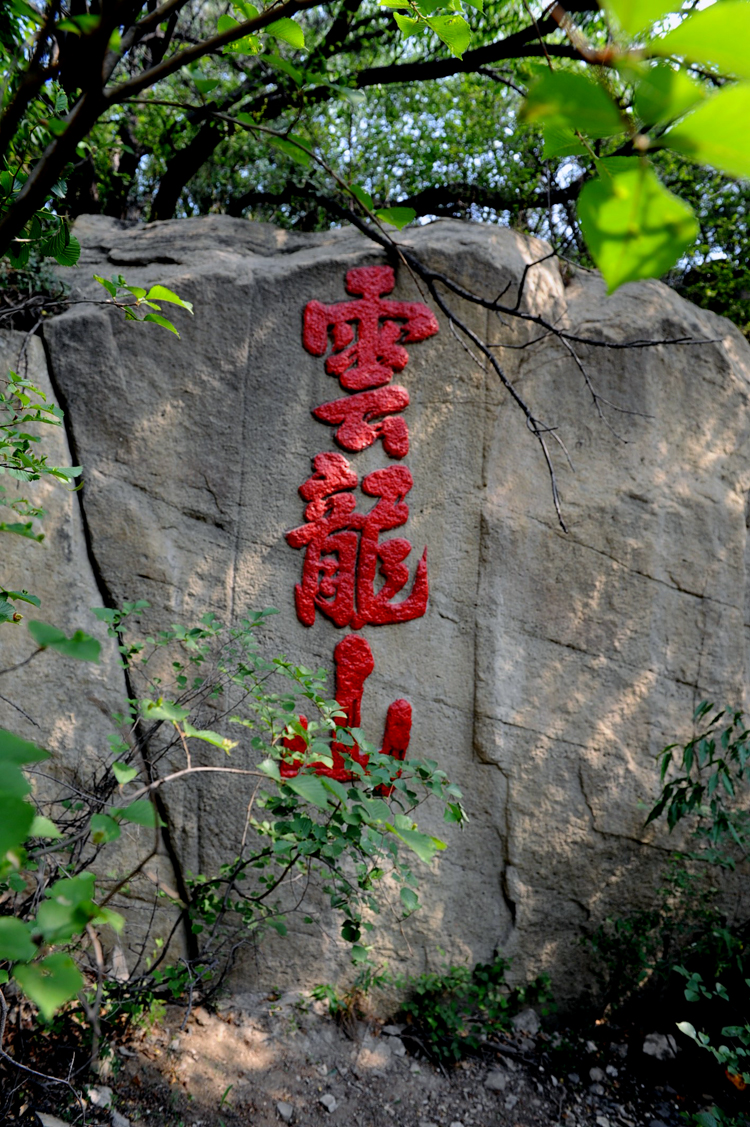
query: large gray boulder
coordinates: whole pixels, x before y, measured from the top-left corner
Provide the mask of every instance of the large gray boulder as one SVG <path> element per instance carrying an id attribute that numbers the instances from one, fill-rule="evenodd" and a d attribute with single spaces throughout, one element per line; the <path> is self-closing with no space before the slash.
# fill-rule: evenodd
<path id="1" fill-rule="evenodd" d="M 408 622 L 363 627 L 376 663 L 363 701 L 363 726 L 379 739 L 389 702 L 404 696 L 414 706 L 412 753 L 436 759 L 462 787 L 471 822 L 461 833 L 434 823 L 450 847 L 423 882 L 425 908 L 402 929 L 379 931 L 382 956 L 416 971 L 443 961 L 488 959 L 495 947 L 514 957 L 516 975 L 548 971 L 563 998 L 581 990 L 581 929 L 611 913 L 649 901 L 670 842 L 643 827 L 645 806 L 658 790 L 654 759 L 662 746 L 689 733 L 693 706 L 705 696 L 743 702 L 746 682 L 746 500 L 750 479 L 747 418 L 750 350 L 734 326 L 683 301 L 659 282 L 629 285 L 608 299 L 598 276 L 547 260 L 529 271 L 522 308 L 598 341 L 690 338 L 692 342 L 627 350 L 578 345 L 578 353 L 611 426 L 599 417 L 584 376 L 565 344 L 536 325 L 494 317 L 458 299 L 454 306 L 473 331 L 491 343 L 505 373 L 566 445 L 573 469 L 551 438 L 567 533 L 558 525 L 541 451 L 507 392 L 438 313 L 440 333 L 408 346 L 409 363 L 396 380 L 409 390 L 409 496 L 410 571 L 427 545 L 430 599 L 426 615 Z M 196 304 L 195 319 L 176 311 L 181 341 L 154 325 L 135 327 L 114 310 L 83 303 L 45 325 L 44 335 L 53 381 L 64 402 L 76 455 L 86 469 L 83 502 L 88 551 L 78 516 L 67 522 L 81 560 L 81 583 L 97 583 L 111 600 L 148 598 L 154 624 L 187 621 L 211 609 L 224 619 L 271 604 L 281 611 L 266 628 L 267 644 L 309 665 L 328 665 L 342 631 L 320 613 L 308 628 L 295 615 L 294 590 L 302 575 L 302 553 L 289 547 L 284 533 L 304 522 L 299 487 L 310 475 L 313 455 L 336 450 L 332 428 L 311 417 L 312 408 L 345 394 L 300 338 L 307 302 L 341 303 L 348 269 L 387 261 L 379 249 L 351 229 L 301 236 L 240 220 L 212 217 L 133 227 L 89 217 L 76 225 L 84 249 L 73 289 L 78 298 L 104 297 L 90 275 L 123 273 L 131 285 L 165 284 Z M 487 298 L 518 286 L 525 265 L 545 256 L 545 245 L 510 231 L 449 221 L 401 233 L 422 260 Z M 247 795 L 211 780 L 168 794 L 173 848 L 185 871 L 215 869 L 241 831 Z M 340 944 L 300 924 L 283 946 L 271 946 L 239 978 L 299 984 L 332 979 L 344 966 Z M 390 461 L 378 443 L 349 457 L 360 477 Z M 395 299 L 424 301 L 409 271 L 397 264 Z M 50 557 L 51 605 L 59 588 L 79 583 Z M 51 674 L 42 689 L 54 706 L 59 690 Z"/>

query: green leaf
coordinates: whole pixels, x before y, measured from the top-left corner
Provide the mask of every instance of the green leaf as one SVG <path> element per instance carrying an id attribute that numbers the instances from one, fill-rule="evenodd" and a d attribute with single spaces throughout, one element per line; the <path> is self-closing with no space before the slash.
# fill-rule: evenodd
<path id="1" fill-rule="evenodd" d="M 419 902 L 417 894 L 410 888 L 403 886 L 400 890 L 400 898 L 405 908 L 409 912 L 414 912 L 419 906 Z"/>
<path id="2" fill-rule="evenodd" d="M 304 48 L 305 44 L 304 34 L 302 28 L 292 19 L 286 17 L 276 21 L 265 28 L 265 32 L 272 37 L 283 41 L 289 44 L 296 49 L 300 49 Z"/>
<path id="3" fill-rule="evenodd" d="M 220 80 L 216 79 L 210 79 L 198 77 L 194 77 L 192 80 L 199 93 L 204 94 L 210 93 L 214 89 L 220 84 Z"/>
<path id="4" fill-rule="evenodd" d="M 297 86 L 302 85 L 305 80 L 305 76 L 303 72 L 297 68 L 288 60 L 275 53 L 270 53 L 262 55 L 262 61 L 290 76 Z"/>
<path id="5" fill-rule="evenodd" d="M 237 741 L 230 740 L 211 730 L 197 730 L 190 723 L 185 722 L 183 727 L 186 736 L 199 739 L 219 748 L 228 754 L 232 748 L 237 747 Z"/>
<path id="6" fill-rule="evenodd" d="M 37 949 L 31 939 L 29 927 L 20 920 L 15 918 L 3 917 L 0 921 L 0 959 L 11 961 L 29 961 L 37 956 Z"/>
<path id="7" fill-rule="evenodd" d="M 395 207 L 380 209 L 375 213 L 378 218 L 390 225 L 394 226 L 400 230 L 411 222 L 416 218 L 416 212 L 413 208 Z"/>
<path id="8" fill-rule="evenodd" d="M 745 83 L 726 87 L 712 96 L 659 139 L 661 144 L 679 152 L 698 162 L 708 164 L 733 176 L 745 178 L 750 177 L 750 150 L 746 138 L 747 125 L 750 112 L 750 84 Z"/>
<path id="9" fill-rule="evenodd" d="M 94 906 L 91 901 L 78 905 L 56 900 L 45 900 L 39 906 L 34 926 L 35 931 L 41 932 L 45 944 L 68 942 L 75 935 L 82 932 L 94 914 Z"/>
<path id="10" fill-rule="evenodd" d="M 90 904 L 94 895 L 95 875 L 87 871 L 83 871 L 75 876 L 59 879 L 47 891 L 48 897 L 59 898 L 62 902 L 76 906 Z"/>
<path id="11" fill-rule="evenodd" d="M 29 631 L 39 647 L 53 649 L 62 654 L 87 662 L 98 663 L 101 647 L 98 641 L 81 631 L 77 631 L 69 638 L 58 628 L 36 620 L 32 620 L 27 623 Z"/>
<path id="12" fill-rule="evenodd" d="M 240 21 L 227 14 L 222 14 L 217 21 L 217 30 L 218 34 L 222 34 L 235 28 L 240 26 Z"/>
<path id="13" fill-rule="evenodd" d="M 545 123 L 543 127 L 543 150 L 542 154 L 545 159 L 562 156 L 587 154 L 587 148 L 570 128 L 552 125 Z"/>
<path id="14" fill-rule="evenodd" d="M 705 97 L 704 89 L 683 71 L 673 68 L 669 63 L 657 63 L 649 69 L 637 86 L 635 93 L 635 111 L 639 118 L 648 126 L 669 122 L 685 113 Z"/>
<path id="15" fill-rule="evenodd" d="M 31 792 L 31 785 L 22 771 L 14 765 L 3 764 L 0 773 L 0 797 L 3 801 L 7 798 L 21 799 Z"/>
<path id="16" fill-rule="evenodd" d="M 461 58 L 471 41 L 471 30 L 469 25 L 460 14 L 434 16 L 427 20 L 428 25 L 446 45 L 455 57 Z"/>
<path id="17" fill-rule="evenodd" d="M 92 840 L 97 844 L 106 843 L 115 840 L 120 837 L 120 828 L 117 822 L 109 816 L 104 814 L 94 814 L 91 819 L 90 825 Z"/>
<path id="18" fill-rule="evenodd" d="M 372 197 L 365 189 L 358 185 L 351 185 L 350 190 L 357 200 L 368 210 L 372 211 L 374 205 Z"/>
<path id="19" fill-rule="evenodd" d="M 176 723 L 184 721 L 189 714 L 189 710 L 171 701 L 159 698 L 155 701 L 145 699 L 140 702 L 141 715 L 150 720 L 164 720 Z"/>
<path id="20" fill-rule="evenodd" d="M 28 263 L 30 254 L 30 243 L 14 241 L 11 245 L 7 253 L 10 264 L 14 269 L 21 269 Z"/>
<path id="21" fill-rule="evenodd" d="M 60 467 L 48 468 L 47 472 L 52 476 L 63 481 L 69 481 L 80 475 L 82 473 L 82 469 L 81 465 L 76 467 L 68 467 L 64 468 Z"/>
<path id="22" fill-rule="evenodd" d="M 51 757 L 50 753 L 40 748 L 36 745 L 4 729 L 0 729 L 0 764 L 10 763 L 19 766 L 30 763 L 42 762 Z M 0 773 L 0 790 L 2 790 L 2 778 Z"/>
<path id="23" fill-rule="evenodd" d="M 29 592 L 25 590 L 19 591 L 11 591 L 7 590 L 1 593 L 7 598 L 17 601 L 21 601 L 38 607 L 41 605 L 40 600 L 37 596 L 29 594 Z"/>
<path id="24" fill-rule="evenodd" d="M 584 185 L 578 200 L 578 214 L 585 239 L 593 259 L 605 278 L 609 294 L 626 282 L 660 276 L 673 266 L 694 240 L 698 232 L 698 225 L 691 208 L 662 185 L 650 166 L 638 158 L 610 158 L 597 162 L 602 175 Z"/>
<path id="25" fill-rule="evenodd" d="M 384 828 L 395 834 L 399 838 L 424 862 L 429 864 L 439 850 L 443 850 L 447 847 L 441 840 L 417 831 L 404 828 L 397 828 L 390 823 L 385 823 Z"/>
<path id="26" fill-rule="evenodd" d="M 248 34 L 243 37 L 239 38 L 228 44 L 224 48 L 225 52 L 254 55 L 258 53 L 260 48 L 260 41 L 257 35 L 252 34 Z M 217 23 L 217 31 L 221 34 L 231 30 L 240 26 L 239 21 L 226 14 L 220 17 Z"/>
<path id="27" fill-rule="evenodd" d="M 230 52 L 240 54 L 256 55 L 260 52 L 261 46 L 261 42 L 258 36 L 253 34 L 249 34 L 237 40 L 224 48 L 224 52 Z"/>
<path id="28" fill-rule="evenodd" d="M 123 808 L 112 808 L 111 812 L 116 815 L 122 820 L 150 828 L 165 825 L 159 817 L 153 804 L 146 799 L 138 799 Z"/>
<path id="29" fill-rule="evenodd" d="M 64 246 L 53 255 L 59 265 L 67 267 L 72 267 L 76 265 L 80 256 L 81 250 L 79 241 L 73 236 L 70 235 Z"/>
<path id="30" fill-rule="evenodd" d="M 25 523 L 15 522 L 10 523 L 0 522 L 0 532 L 5 532 L 15 534 L 32 540 L 36 542 L 41 542 L 44 538 L 44 534 L 35 532 L 33 528 L 33 522 L 30 521 Z"/>
<path id="31" fill-rule="evenodd" d="M 4 858 L 8 852 L 18 849 L 27 838 L 34 816 L 34 811 L 31 805 L 19 797 L 8 795 L 7 791 L 0 798 L 1 817 L 0 822 L 0 861 Z M 5 790 L 6 781 L 2 781 Z"/>
<path id="32" fill-rule="evenodd" d="M 98 926 L 106 925 L 112 927 L 115 932 L 120 933 L 123 929 L 125 922 L 124 917 L 119 913 L 111 909 L 105 907 L 98 910 L 93 922 Z"/>
<path id="33" fill-rule="evenodd" d="M 97 29 L 101 21 L 101 16 L 90 14 L 81 14 L 65 18 L 58 22 L 56 26 L 57 29 L 67 31 L 77 35 L 85 33 L 90 33 Z"/>
<path id="34" fill-rule="evenodd" d="M 685 1021 L 676 1023 L 678 1029 L 687 1036 L 695 1040 L 696 1038 L 696 1031 L 693 1025 L 688 1022 Z"/>
<path id="35" fill-rule="evenodd" d="M 521 118 L 527 122 L 542 121 L 546 127 L 552 126 L 570 131 L 579 131 L 593 138 L 609 137 L 625 130 L 625 123 L 619 110 L 603 87 L 580 74 L 568 71 L 555 71 L 545 70 L 531 86 L 521 112 Z"/>
<path id="36" fill-rule="evenodd" d="M 445 808 L 443 814 L 443 818 L 446 823 L 453 824 L 461 824 L 465 822 L 466 818 L 465 812 L 459 803 L 448 803 Z"/>
<path id="37" fill-rule="evenodd" d="M 311 156 L 306 150 L 299 147 L 295 142 L 296 139 L 308 148 L 309 144 L 304 138 L 296 138 L 290 134 L 288 138 L 270 137 L 269 141 L 271 145 L 301 165 L 306 167 L 310 165 L 311 161 Z"/>
<path id="38" fill-rule="evenodd" d="M 54 839 L 62 837 L 62 833 L 52 820 L 47 817 L 40 815 L 36 815 L 33 820 L 29 830 L 29 837 L 33 837 L 49 839 Z"/>
<path id="39" fill-rule="evenodd" d="M 346 805 L 348 797 L 346 787 L 338 781 L 324 776 L 320 776 L 322 784 L 326 790 L 333 794 L 340 802 Z"/>
<path id="40" fill-rule="evenodd" d="M 120 762 L 116 762 L 112 764 L 112 771 L 117 781 L 120 786 L 124 785 L 137 776 L 139 772 L 137 768 Z"/>
<path id="41" fill-rule="evenodd" d="M 649 49 L 654 54 L 682 57 L 694 63 L 715 64 L 724 74 L 732 74 L 742 77 L 750 77 L 750 4 L 745 0 L 723 0 L 690 15 L 678 26 L 659 39 L 649 43 Z"/>
<path id="42" fill-rule="evenodd" d="M 154 285 L 149 290 L 145 297 L 149 300 L 170 302 L 186 309 L 192 316 L 193 312 L 193 304 L 182 299 L 175 293 L 163 285 Z"/>
<path id="43" fill-rule="evenodd" d="M 164 317 L 160 314 L 151 312 L 151 313 L 146 314 L 143 320 L 148 322 L 152 322 L 157 324 L 180 337 L 180 333 L 171 321 Z"/>
<path id="44" fill-rule="evenodd" d="M 329 804 L 329 795 L 320 778 L 315 775 L 301 775 L 284 780 L 285 785 L 304 800 L 320 808 L 326 808 Z"/>
<path id="45" fill-rule="evenodd" d="M 70 956 L 59 953 L 54 953 L 37 962 L 22 964 L 15 967 L 13 973 L 16 980 L 27 995 L 38 1007 L 45 1021 L 49 1021 L 64 1003 L 74 997 L 83 986 L 83 979 Z"/>
<path id="46" fill-rule="evenodd" d="M 625 33 L 632 36 L 643 30 L 672 11 L 679 10 L 681 0 L 605 0 L 604 7 L 608 14 L 614 18 Z"/>
<path id="47" fill-rule="evenodd" d="M 408 38 L 420 33 L 423 29 L 425 25 L 420 20 L 405 16 L 397 12 L 394 12 L 394 18 L 403 35 Z"/>

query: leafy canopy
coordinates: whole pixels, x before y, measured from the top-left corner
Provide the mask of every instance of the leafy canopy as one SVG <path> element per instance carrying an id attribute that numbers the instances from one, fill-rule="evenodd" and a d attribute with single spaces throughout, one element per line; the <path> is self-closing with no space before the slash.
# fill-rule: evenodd
<path id="1" fill-rule="evenodd" d="M 749 175 L 744 129 L 750 98 L 747 52 L 750 0 L 724 0 L 695 12 L 673 0 L 607 0 L 602 11 L 589 0 L 537 11 L 495 0 L 280 0 L 261 9 L 240 0 L 228 12 L 218 5 L 178 0 L 154 11 L 147 5 L 91 4 L 85 13 L 71 14 L 56 5 L 13 0 L 3 15 L 3 97 L 0 121 L 0 251 L 21 268 L 32 252 L 72 265 L 79 251 L 68 221 L 83 210 L 154 219 L 218 210 L 312 228 L 352 218 L 366 229 L 397 231 L 416 218 L 457 213 L 529 227 L 568 254 L 595 261 L 612 291 L 624 282 L 692 268 L 734 253 L 717 235 L 713 200 L 706 204 L 703 166 L 717 171 L 722 198 L 746 191 L 728 180 Z M 98 77 L 80 86 L 81 74 Z"/>

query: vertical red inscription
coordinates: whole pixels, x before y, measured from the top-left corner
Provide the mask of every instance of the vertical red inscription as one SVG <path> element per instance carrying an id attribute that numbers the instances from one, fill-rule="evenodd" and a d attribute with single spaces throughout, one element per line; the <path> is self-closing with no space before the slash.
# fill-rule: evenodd
<path id="1" fill-rule="evenodd" d="M 316 419 L 336 426 L 335 439 L 345 449 L 352 452 L 358 452 L 372 445 L 378 438 L 382 438 L 384 450 L 390 456 L 398 459 L 405 457 L 409 449 L 409 434 L 407 424 L 402 418 L 382 417 L 395 415 L 409 405 L 409 395 L 405 388 L 393 385 L 359 393 L 332 401 L 314 409 L 312 413 Z"/>
<path id="2" fill-rule="evenodd" d="M 361 704 L 365 682 L 374 669 L 374 662 L 369 644 L 362 636 L 348 635 L 339 642 L 334 651 L 335 673 L 335 698 L 346 713 L 346 727 L 357 728 L 361 726 Z M 388 708 L 381 753 L 400 761 L 404 759 L 409 746 L 412 714 L 411 705 L 405 700 L 395 700 Z M 358 745 L 348 746 L 334 740 L 331 745 L 332 767 L 315 762 L 309 765 L 317 774 L 343 781 L 351 780 L 355 775 L 347 766 L 347 757 L 353 759 L 363 767 L 367 767 L 369 757 L 361 752 Z M 305 740 L 300 736 L 286 738 L 282 743 L 289 754 L 280 764 L 280 772 L 283 777 L 292 777 L 299 773 L 306 748 Z M 301 715 L 300 722 L 307 729 L 307 718 Z M 379 788 L 384 794 L 393 788 Z M 392 777 L 398 777 L 399 771 Z"/>
<path id="3" fill-rule="evenodd" d="M 403 344 L 427 339 L 438 331 L 438 324 L 430 309 L 421 303 L 386 300 L 384 296 L 393 290 L 395 283 L 392 267 L 357 267 L 346 274 L 346 289 L 358 299 L 326 306 L 314 300 L 305 307 L 302 343 L 312 355 L 323 356 L 332 342 L 332 352 L 326 360 L 326 371 L 338 377 L 344 390 L 360 393 L 321 405 L 312 412 L 321 421 L 337 426 L 336 440 L 344 449 L 354 452 L 364 449 L 381 437 L 386 454 L 394 458 L 404 458 L 409 451 L 409 431 L 404 419 L 392 417 L 409 405 L 408 391 L 400 386 L 387 387 L 395 373 L 407 366 L 409 355 Z"/>
<path id="4" fill-rule="evenodd" d="M 313 355 L 322 356 L 326 352 L 330 331 L 333 344 L 333 352 L 326 362 L 327 373 L 338 376 L 344 389 L 355 391 L 381 386 L 390 382 L 394 372 L 403 370 L 409 359 L 408 353 L 401 343 L 419 342 L 437 333 L 439 325 L 429 308 L 420 303 L 385 300 L 383 296 L 393 291 L 395 283 L 393 269 L 387 266 L 353 268 L 346 274 L 346 290 L 353 295 L 358 295 L 358 300 L 326 306 L 314 300 L 305 307 L 303 334 L 304 345 Z"/>
<path id="5" fill-rule="evenodd" d="M 364 477 L 361 484 L 363 492 L 380 500 L 367 513 L 356 512 L 356 498 L 350 492 L 359 482 L 347 460 L 341 454 L 317 454 L 313 461 L 314 474 L 300 487 L 299 493 L 308 503 L 305 510 L 306 523 L 286 534 L 287 542 L 294 548 L 305 548 L 302 583 L 296 585 L 295 598 L 298 617 L 308 627 L 315 622 L 316 607 L 337 625 L 358 629 L 367 624 L 380 625 L 406 621 L 422 616 L 426 610 L 428 595 L 426 548 L 417 566 L 410 594 L 400 602 L 391 601 L 406 587 L 410 572 L 403 562 L 411 550 L 411 542 L 398 536 L 381 542 L 380 533 L 405 525 L 410 511 L 404 499 L 414 483 L 410 472 L 405 466 L 392 466 L 374 471 Z M 384 581 L 379 589 L 374 588 L 378 574 Z"/>
<path id="6" fill-rule="evenodd" d="M 418 618 L 425 613 L 428 597 L 426 548 L 416 567 L 409 593 L 397 603 L 393 600 L 405 590 L 411 576 L 404 562 L 413 546 L 403 537 L 380 538 L 382 533 L 404 526 L 410 511 L 405 499 L 414 482 L 406 466 L 390 466 L 370 472 L 361 481 L 362 492 L 377 501 L 367 512 L 359 512 L 353 492 L 360 480 L 345 457 L 335 453 L 319 453 L 313 460 L 313 473 L 298 490 L 306 503 L 304 524 L 285 534 L 290 547 L 305 550 L 301 581 L 295 588 L 296 615 L 305 626 L 313 626 L 318 609 L 339 627 L 392 624 Z M 331 346 L 325 365 L 328 373 L 338 378 L 347 395 L 313 409 L 314 418 L 336 428 L 334 438 L 342 448 L 355 454 L 381 440 L 385 454 L 399 460 L 409 453 L 409 430 L 401 413 L 410 403 L 405 387 L 390 384 L 394 374 L 403 370 L 410 359 L 404 344 L 424 340 L 438 332 L 438 323 L 427 305 L 385 299 L 395 286 L 394 271 L 387 266 L 353 268 L 346 274 L 346 289 L 354 300 L 327 305 L 311 300 L 304 310 L 303 344 L 311 354 L 323 357 Z M 336 699 L 346 713 L 348 727 L 359 727 L 363 687 L 375 664 L 366 639 L 349 634 L 335 646 Z M 381 753 L 403 761 L 410 741 L 412 705 L 400 698 L 389 705 Z M 356 744 L 351 749 L 336 741 L 331 744 L 333 765 L 311 764 L 316 773 L 344 781 L 354 777 L 346 762 L 353 760 L 365 768 L 368 760 Z M 287 778 L 299 772 L 307 745 L 301 736 L 285 739 L 286 756 L 280 771 Z M 379 786 L 378 793 L 389 795 L 393 786 Z"/>

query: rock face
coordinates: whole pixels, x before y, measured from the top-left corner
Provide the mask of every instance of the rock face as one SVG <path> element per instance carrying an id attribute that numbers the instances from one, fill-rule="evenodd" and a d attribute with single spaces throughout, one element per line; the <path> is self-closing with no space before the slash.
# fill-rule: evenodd
<path id="1" fill-rule="evenodd" d="M 583 372 L 563 342 L 527 320 L 502 319 L 455 297 L 450 302 L 472 331 L 489 342 L 508 378 L 566 445 L 572 466 L 550 436 L 567 533 L 559 525 L 540 448 L 498 377 L 459 341 L 440 312 L 438 334 L 408 345 L 409 363 L 394 381 L 408 389 L 410 516 L 400 534 L 412 543 L 411 575 L 426 544 L 430 597 L 426 615 L 406 622 L 362 627 L 376 663 L 363 700 L 363 727 L 379 740 L 389 702 L 403 696 L 413 704 L 412 753 L 436 759 L 462 787 L 471 822 L 462 833 L 438 826 L 450 847 L 423 884 L 425 907 L 403 930 L 379 936 L 384 958 L 416 970 L 441 963 L 440 946 L 452 961 L 487 959 L 495 947 L 514 957 L 514 974 L 549 972 L 562 998 L 581 989 L 581 928 L 618 908 L 649 902 L 667 842 L 643 828 L 643 806 L 658 789 L 653 758 L 663 745 L 689 733 L 693 706 L 706 696 L 742 702 L 746 683 L 746 502 L 750 476 L 747 418 L 750 350 L 731 324 L 689 305 L 659 283 L 632 284 L 608 299 L 598 276 L 581 271 L 563 278 L 554 259 L 529 270 L 521 309 L 601 342 L 690 340 L 633 350 L 575 345 Z M 102 298 L 90 275 L 124 273 L 130 285 L 165 284 L 196 304 L 195 319 L 176 311 L 181 340 L 155 326 L 132 326 L 113 309 L 80 304 L 44 327 L 53 382 L 67 412 L 75 456 L 85 468 L 83 503 L 89 549 L 76 518 L 68 522 L 84 585 L 95 575 L 106 599 L 149 599 L 154 623 L 186 622 L 209 610 L 225 618 L 273 604 L 280 611 L 266 630 L 269 646 L 307 664 L 328 666 L 343 632 L 319 612 L 310 628 L 299 622 L 293 601 L 304 554 L 287 545 L 285 532 L 304 523 L 299 487 L 310 475 L 313 455 L 336 451 L 332 427 L 312 417 L 312 408 L 346 394 L 300 339 L 307 302 L 342 303 L 346 271 L 387 262 L 381 250 L 352 230 L 298 236 L 246 221 L 213 217 L 128 228 L 96 217 L 78 221 L 83 249 L 74 293 Z M 485 298 L 516 292 L 525 266 L 544 257 L 546 246 L 509 231 L 450 221 L 403 233 L 423 261 Z M 247 796 L 208 782 L 169 796 L 175 851 L 184 870 L 208 871 L 224 859 L 227 839 L 241 828 Z M 297 984 L 334 979 L 344 963 L 339 945 L 301 927 L 281 946 L 267 948 L 239 977 Z M 360 476 L 391 463 L 380 443 L 347 456 Z M 425 301 L 403 265 L 392 298 Z"/>

